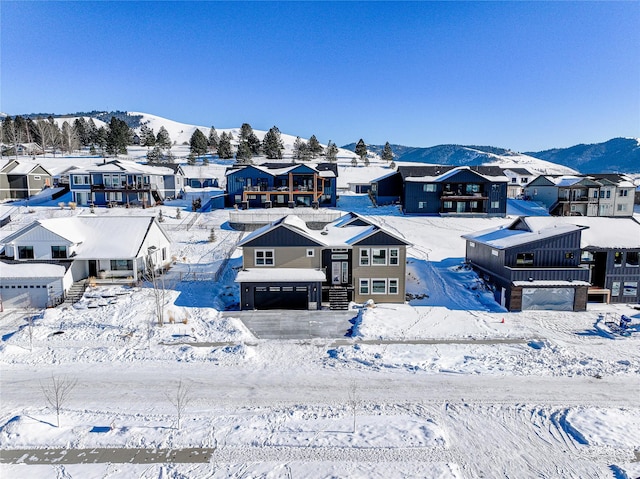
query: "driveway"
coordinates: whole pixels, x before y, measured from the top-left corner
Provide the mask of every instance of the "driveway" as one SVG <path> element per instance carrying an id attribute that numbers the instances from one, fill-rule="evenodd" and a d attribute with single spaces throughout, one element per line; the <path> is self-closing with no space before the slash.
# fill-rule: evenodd
<path id="1" fill-rule="evenodd" d="M 272 310 L 265 310 L 261 311 L 229 311 L 221 313 L 225 317 L 239 318 L 252 333 L 259 339 L 300 339 L 323 338 L 337 339 L 345 337 L 352 326 L 352 321 L 358 314 L 358 310 L 338 311 L 332 311 L 324 310 L 320 311 Z"/>

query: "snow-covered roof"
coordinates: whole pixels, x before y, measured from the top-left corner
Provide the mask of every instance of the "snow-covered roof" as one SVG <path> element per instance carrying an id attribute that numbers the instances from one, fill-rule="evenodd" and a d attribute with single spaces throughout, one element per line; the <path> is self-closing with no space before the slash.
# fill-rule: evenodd
<path id="1" fill-rule="evenodd" d="M 590 282 L 580 281 L 573 281 L 551 280 L 534 280 L 532 281 L 514 281 L 513 285 L 517 287 L 519 286 L 524 287 L 556 287 L 560 286 L 564 287 L 573 286 L 590 286 Z"/>
<path id="2" fill-rule="evenodd" d="M 235 281 L 240 283 L 245 282 L 263 282 L 267 283 L 280 282 L 298 282 L 307 281 L 322 282 L 326 281 L 326 276 L 323 270 L 318 269 L 296 268 L 252 268 L 239 271 Z"/>
<path id="3" fill-rule="evenodd" d="M 166 167 L 146 165 L 130 161 L 120 160 L 115 160 L 109 162 L 77 169 L 72 172 L 72 174 L 108 173 L 120 173 L 124 172 L 138 174 L 161 175 L 171 175 L 175 174 L 173 169 Z"/>
<path id="4" fill-rule="evenodd" d="M 186 178 L 205 179 L 213 179 L 218 177 L 217 172 L 213 171 L 210 169 L 204 166 L 181 165 L 182 170 Z"/>
<path id="5" fill-rule="evenodd" d="M 634 217 L 622 217 L 618 218 L 612 217 L 566 216 L 559 217 L 527 217 L 525 222 L 535 228 L 543 228 L 548 227 L 553 224 L 559 225 L 560 224 L 579 225 L 587 228 L 582 231 L 581 238 L 581 246 L 583 249 L 588 247 L 601 248 L 607 248 L 640 249 L 640 224 Z"/>
<path id="6" fill-rule="evenodd" d="M 26 175 L 30 173 L 34 170 L 39 167 L 44 170 L 45 174 L 50 174 L 47 170 L 38 163 L 33 161 L 23 161 L 25 160 L 17 161 L 14 160 L 4 165 L 3 170 L 6 168 L 8 169 L 4 172 L 12 175 Z M 14 165 L 12 168 L 7 168 L 7 167 Z"/>
<path id="7" fill-rule="evenodd" d="M 520 218 L 510 225 L 493 228 L 473 233 L 463 235 L 462 237 L 470 241 L 474 241 L 488 245 L 496 249 L 503 249 L 532 242 L 539 240 L 556 236 L 579 230 L 584 228 L 573 224 L 565 224 L 554 222 L 549 222 L 544 224 L 534 223 L 529 223 L 528 220 L 536 217 L 528 217 L 524 218 Z M 519 229 L 512 227 L 523 220 L 529 229 Z"/>
<path id="8" fill-rule="evenodd" d="M 3 279 L 20 278 L 60 278 L 64 276 L 65 272 L 65 267 L 60 265 L 41 263 L 34 263 L 28 262 L 16 264 L 6 263 L 0 261 L 0 275 Z"/>
<path id="9" fill-rule="evenodd" d="M 154 222 L 155 217 L 131 216 L 98 216 L 88 215 L 82 216 L 38 220 L 4 239 L 3 243 L 11 243 L 33 228 L 39 226 L 65 239 L 76 246 L 74 259 L 127 259 L 137 257 L 149 230 Z M 158 227 L 169 241 L 168 237 L 162 228 L 156 223 Z"/>
<path id="10" fill-rule="evenodd" d="M 287 215 L 287 216 L 271 224 L 258 229 L 251 233 L 240 242 L 239 246 L 242 246 L 254 240 L 274 228 L 280 226 L 284 226 L 295 231 L 300 234 L 323 246 L 327 246 L 348 248 L 374 233 L 378 231 L 382 231 L 408 245 L 409 243 L 403 239 L 396 236 L 377 225 L 373 224 L 365 219 L 366 225 L 350 225 L 346 224 L 350 219 L 345 220 L 344 216 L 327 225 L 321 230 L 313 230 L 307 227 L 306 223 L 302 219 L 295 215 Z"/>
<path id="11" fill-rule="evenodd" d="M 477 171 L 467 166 L 457 167 L 438 175 L 410 176 L 405 177 L 405 182 L 443 182 L 454 176 L 462 171 L 470 171 L 488 181 L 496 183 L 497 182 L 509 182 L 509 179 L 504 174 L 500 175 L 491 175 Z"/>

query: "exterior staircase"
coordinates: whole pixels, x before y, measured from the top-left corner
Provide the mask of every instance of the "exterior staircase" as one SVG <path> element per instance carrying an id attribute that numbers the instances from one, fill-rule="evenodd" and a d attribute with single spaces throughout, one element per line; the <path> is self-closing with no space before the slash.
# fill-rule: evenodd
<path id="1" fill-rule="evenodd" d="M 331 287 L 329 290 L 329 296 L 330 310 L 347 310 L 349 305 L 349 298 L 347 289 L 343 287 Z"/>
<path id="2" fill-rule="evenodd" d="M 69 290 L 66 295 L 64 303 L 67 304 L 73 304 L 79 301 L 83 297 L 87 284 L 87 280 L 81 280 L 74 283 Z"/>

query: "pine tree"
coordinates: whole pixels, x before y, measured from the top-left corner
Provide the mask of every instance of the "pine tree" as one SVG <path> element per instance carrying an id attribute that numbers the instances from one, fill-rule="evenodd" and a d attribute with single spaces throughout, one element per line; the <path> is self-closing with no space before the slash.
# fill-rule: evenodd
<path id="1" fill-rule="evenodd" d="M 202 131 L 196 128 L 190 139 L 190 152 L 196 156 L 200 156 L 206 154 L 208 146 L 207 140 Z"/>
<path id="2" fill-rule="evenodd" d="M 332 163 L 337 161 L 337 157 L 338 149 L 336 145 L 330 140 L 329 141 L 327 147 L 325 151 L 325 155 L 328 161 Z"/>
<path id="3" fill-rule="evenodd" d="M 357 161 L 356 157 L 353 157 L 351 161 L 351 165 L 354 167 L 358 166 L 357 165 Z"/>
<path id="4" fill-rule="evenodd" d="M 218 143 L 217 150 L 219 158 L 224 159 L 229 159 L 233 158 L 231 143 L 229 136 L 226 132 L 223 132 L 220 138 Z"/>
<path id="5" fill-rule="evenodd" d="M 6 116 L 2 122 L 2 143 L 9 145 L 14 144 L 15 133 L 13 120 L 12 120 L 11 116 Z"/>
<path id="6" fill-rule="evenodd" d="M 243 123 L 240 130 L 239 141 L 245 141 L 254 133 L 252 128 L 250 124 L 246 123 Z"/>
<path id="7" fill-rule="evenodd" d="M 196 158 L 194 154 L 193 153 L 189 153 L 187 163 L 189 164 L 187 165 L 194 166 L 196 163 Z"/>
<path id="8" fill-rule="evenodd" d="M 251 149 L 247 140 L 241 140 L 238 146 L 236 153 L 236 162 L 245 164 L 247 163 L 251 163 L 252 153 Z"/>
<path id="9" fill-rule="evenodd" d="M 282 159 L 282 153 L 284 149 L 284 145 L 282 141 L 279 129 L 274 125 L 266 134 L 263 141 L 263 151 L 265 155 L 268 159 Z"/>
<path id="10" fill-rule="evenodd" d="M 249 136 L 247 140 L 248 145 L 251 150 L 252 155 L 255 156 L 259 155 L 261 151 L 262 143 L 254 133 L 252 132 Z"/>
<path id="11" fill-rule="evenodd" d="M 208 142 L 209 148 L 212 154 L 216 151 L 218 146 L 219 138 L 218 134 L 214 126 L 212 125 L 209 133 Z"/>
<path id="12" fill-rule="evenodd" d="M 163 125 L 161 126 L 156 137 L 155 144 L 162 149 L 171 149 L 172 143 L 168 132 Z"/>
<path id="13" fill-rule="evenodd" d="M 393 161 L 394 156 L 390 145 L 388 141 L 387 141 L 384 146 L 382 154 L 382 159 L 387 162 L 389 162 Z"/>
<path id="14" fill-rule="evenodd" d="M 302 155 L 301 148 L 304 143 L 299 136 L 297 136 L 293 144 L 292 156 L 294 160 L 299 161 L 302 159 Z"/>
<path id="15" fill-rule="evenodd" d="M 322 153 L 323 149 L 321 145 L 317 139 L 315 135 L 312 135 L 309 140 L 308 143 L 309 152 L 310 152 L 312 158 L 316 158 L 318 156 Z"/>
<path id="16" fill-rule="evenodd" d="M 155 145 L 147 154 L 147 158 L 148 162 L 152 163 L 156 163 L 161 162 L 162 158 L 162 152 L 159 146 Z"/>
<path id="17" fill-rule="evenodd" d="M 156 137 L 153 130 L 146 125 L 143 125 L 140 130 L 140 142 L 141 146 L 145 146 L 149 149 L 154 146 L 155 146 L 156 142 Z"/>
<path id="18" fill-rule="evenodd" d="M 112 116 L 107 130 L 106 147 L 107 153 L 112 155 L 127 154 L 127 145 L 131 144 L 133 135 L 128 125 L 122 120 Z"/>
<path id="19" fill-rule="evenodd" d="M 356 145 L 355 149 L 355 153 L 359 156 L 361 161 L 364 161 L 364 159 L 367 155 L 367 148 L 363 140 L 364 139 L 360 139 Z"/>

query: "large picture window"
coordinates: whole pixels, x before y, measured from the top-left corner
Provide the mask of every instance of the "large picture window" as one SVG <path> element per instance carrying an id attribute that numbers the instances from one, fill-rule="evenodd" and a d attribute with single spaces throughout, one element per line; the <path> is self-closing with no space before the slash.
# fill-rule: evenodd
<path id="1" fill-rule="evenodd" d="M 34 257 L 34 251 L 33 246 L 18 246 L 18 258 L 21 259 L 33 259 Z"/>
<path id="2" fill-rule="evenodd" d="M 371 293 L 374 294 L 386 294 L 386 280 L 384 279 L 371 279 Z"/>
<path id="3" fill-rule="evenodd" d="M 274 266 L 274 250 L 255 250 L 255 266 Z"/>
<path id="4" fill-rule="evenodd" d="M 110 262 L 111 270 L 114 271 L 129 271 L 133 270 L 133 261 L 131 260 L 111 260 Z"/>

